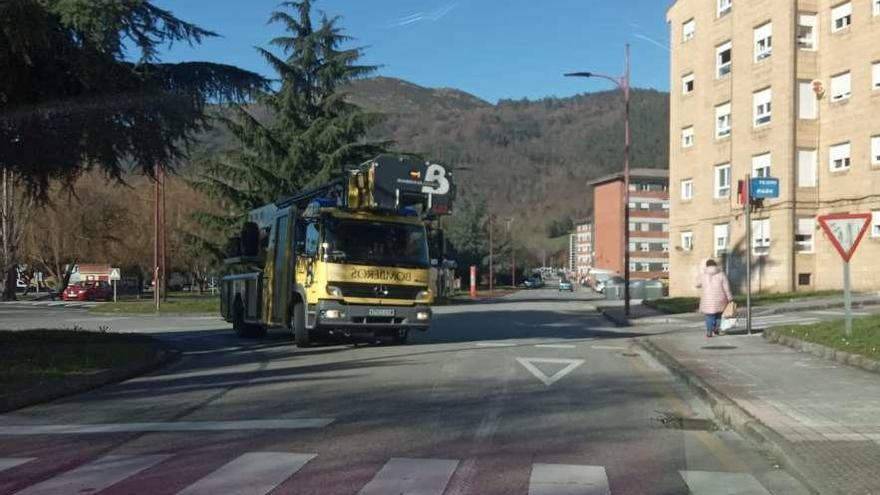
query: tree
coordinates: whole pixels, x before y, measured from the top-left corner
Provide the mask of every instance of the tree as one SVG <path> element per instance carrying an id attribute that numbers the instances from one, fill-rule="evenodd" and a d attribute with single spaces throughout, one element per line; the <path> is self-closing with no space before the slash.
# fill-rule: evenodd
<path id="1" fill-rule="evenodd" d="M 288 34 L 272 39 L 269 44 L 281 50 L 281 56 L 262 48 L 257 49 L 278 75 L 277 91 L 262 91 L 255 97 L 260 107 L 268 109 L 271 115 L 267 123 L 258 120 L 251 106 L 234 105 L 232 115 L 219 117 L 239 143 L 236 149 L 216 155 L 203 157 L 197 164 L 198 173 L 192 183 L 195 188 L 223 204 L 226 214 L 202 212 L 197 215 L 200 225 L 230 234 L 242 220 L 247 211 L 326 180 L 342 172 L 345 165 L 360 163 L 384 151 L 389 143 L 367 141 L 364 136 L 378 118 L 378 114 L 366 113 L 349 101 L 342 88 L 353 80 L 373 73 L 376 67 L 357 64 L 362 52 L 361 48 L 342 48 L 350 40 L 338 26 L 338 18 L 322 16 L 316 27 L 312 17 L 312 0 L 282 3 L 282 9 L 271 13 L 270 21 L 284 24 Z M 214 243 L 213 250 L 221 255 L 221 248 Z"/>
<path id="2" fill-rule="evenodd" d="M 488 216 L 485 200 L 470 194 L 463 194 L 457 204 L 455 214 L 450 217 L 446 232 L 446 236 L 452 248 L 452 256 L 457 262 L 460 276 L 465 276 L 470 266 L 474 265 L 482 266 L 488 253 L 488 240 L 486 228 Z"/>
<path id="3" fill-rule="evenodd" d="M 226 65 L 198 62 L 171 64 L 158 62 L 159 47 L 176 42 L 195 44 L 216 34 L 181 20 L 145 0 L 5 0 L 0 3 L 0 111 L 0 167 L 13 178 L 6 181 L 23 186 L 25 194 L 45 204 L 52 179 L 70 187 L 84 171 L 95 169 L 120 182 L 128 165 L 150 175 L 157 164 L 169 168 L 184 155 L 195 134 L 206 128 L 205 103 L 244 100 L 251 92 L 266 87 L 266 80 L 256 74 Z M 7 283 L 18 262 L 14 244 L 4 243 L 0 260 L 6 277 L 2 277 L 3 299 L 14 298 L 14 288 Z M 134 62 L 127 57 L 127 50 L 132 48 L 140 55 Z M 2 215 L 11 218 L 8 209 Z"/>

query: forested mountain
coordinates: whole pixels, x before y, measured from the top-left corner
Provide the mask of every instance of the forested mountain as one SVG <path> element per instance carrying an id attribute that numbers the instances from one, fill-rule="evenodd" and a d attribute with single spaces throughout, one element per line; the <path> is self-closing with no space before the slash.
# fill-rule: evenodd
<path id="1" fill-rule="evenodd" d="M 476 194 L 484 196 L 490 209 L 500 217 L 517 217 L 511 226 L 536 256 L 545 248 L 552 254 L 563 246 L 561 240 L 547 242 L 548 232 L 556 231 L 570 219 L 580 218 L 589 212 L 591 202 L 587 181 L 622 168 L 623 134 L 623 104 L 619 90 L 593 93 L 567 98 L 548 98 L 536 101 L 504 100 L 494 105 L 460 90 L 425 88 L 399 79 L 378 77 L 357 81 L 348 90 L 353 102 L 370 111 L 385 114 L 384 122 L 370 131 L 370 138 L 395 140 L 395 150 L 417 153 L 464 170 L 458 171 L 459 195 Z M 632 167 L 667 168 L 668 134 L 668 94 L 650 90 L 635 90 L 632 95 L 631 116 L 633 139 Z M 221 129 L 206 136 L 205 144 L 208 149 L 223 147 L 228 138 Z M 267 119 L 266 113 L 256 108 L 256 115 Z"/>

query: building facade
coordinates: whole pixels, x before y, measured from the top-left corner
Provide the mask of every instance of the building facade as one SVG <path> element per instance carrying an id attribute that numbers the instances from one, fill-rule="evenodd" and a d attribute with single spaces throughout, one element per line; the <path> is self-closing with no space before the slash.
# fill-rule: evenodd
<path id="1" fill-rule="evenodd" d="M 577 236 L 574 232 L 569 235 L 569 240 L 568 259 L 567 268 L 569 272 L 573 272 L 576 270 L 577 262 Z"/>
<path id="2" fill-rule="evenodd" d="M 667 278 L 669 270 L 669 206 L 668 175 L 666 170 L 650 169 L 633 169 L 630 174 L 629 225 L 629 235 L 630 273 L 632 278 Z M 596 269 L 605 270 L 618 274 L 623 274 L 623 214 L 624 180 L 622 172 L 597 179 L 588 183 L 594 187 L 593 224 L 593 265 Z"/>
<path id="3" fill-rule="evenodd" d="M 592 220 L 584 220 L 577 223 L 575 227 L 575 234 L 576 238 L 575 242 L 576 252 L 575 266 L 573 271 L 581 275 L 586 275 L 592 266 L 593 250 L 592 227 Z"/>
<path id="4" fill-rule="evenodd" d="M 695 295 L 694 279 L 706 257 L 721 260 L 735 286 L 744 286 L 746 249 L 753 250 L 753 290 L 774 292 L 841 288 L 842 280 L 841 260 L 819 228 L 816 217 L 828 213 L 873 212 L 871 229 L 852 262 L 854 290 L 877 290 L 880 286 L 874 261 L 880 257 L 880 0 L 677 0 L 666 13 L 671 31 L 670 158 L 671 217 L 670 226 L 672 241 L 670 295 Z M 780 197 L 767 200 L 752 216 L 753 242 L 748 246 L 743 206 L 737 200 L 738 184 L 748 176 L 779 178 Z"/>

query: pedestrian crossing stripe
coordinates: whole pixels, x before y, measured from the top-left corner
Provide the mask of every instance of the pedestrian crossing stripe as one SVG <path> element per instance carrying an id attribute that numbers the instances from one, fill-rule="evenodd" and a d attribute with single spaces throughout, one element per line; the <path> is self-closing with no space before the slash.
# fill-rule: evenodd
<path id="1" fill-rule="evenodd" d="M 222 493 L 241 495 L 266 495 L 294 477 L 302 469 L 319 456 L 313 453 L 265 452 L 246 452 L 220 466 L 177 492 L 177 495 L 211 495 Z M 161 465 L 175 456 L 168 454 L 153 455 L 106 455 L 36 483 L 19 491 L 15 495 L 63 495 L 100 492 L 149 470 L 153 472 L 163 469 Z M 357 495 L 382 495 L 395 494 L 418 495 L 443 495 L 461 463 L 455 459 L 409 458 L 390 458 L 359 491 Z M 605 466 L 588 465 L 532 463 L 527 495 L 613 495 Z M 692 495 L 769 495 L 768 491 L 749 473 L 724 472 L 697 470 L 681 470 L 677 474 Z M 16 467 L 40 460 L 32 458 L 0 458 L 0 470 L 8 480 Z M 149 493 L 152 487 L 144 486 L 142 493 Z"/>

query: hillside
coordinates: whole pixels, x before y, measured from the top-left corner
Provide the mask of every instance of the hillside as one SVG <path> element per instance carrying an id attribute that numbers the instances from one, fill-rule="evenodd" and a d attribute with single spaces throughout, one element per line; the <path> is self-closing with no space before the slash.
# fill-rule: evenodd
<path id="1" fill-rule="evenodd" d="M 538 101 L 501 101 L 495 106 L 459 90 L 425 88 L 397 79 L 380 77 L 358 82 L 350 90 L 354 102 L 369 110 L 384 113 L 388 118 L 372 132 L 373 137 L 395 140 L 400 151 L 416 152 L 451 165 L 469 168 L 474 171 L 458 173 L 461 194 L 475 193 L 485 196 L 499 216 L 516 216 L 517 234 L 530 240 L 533 253 L 559 243 L 544 243 L 546 228 L 551 222 L 568 216 L 579 218 L 588 213 L 591 204 L 586 181 L 622 168 L 623 106 L 619 92 L 613 91 L 581 95 L 569 98 L 549 98 Z M 668 94 L 650 90 L 635 90 L 632 95 L 631 110 L 634 167 L 666 168 L 668 152 Z"/>

